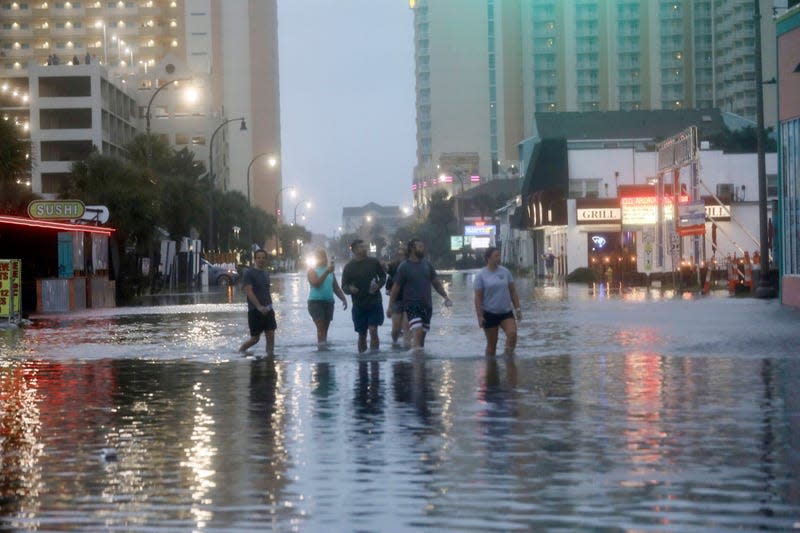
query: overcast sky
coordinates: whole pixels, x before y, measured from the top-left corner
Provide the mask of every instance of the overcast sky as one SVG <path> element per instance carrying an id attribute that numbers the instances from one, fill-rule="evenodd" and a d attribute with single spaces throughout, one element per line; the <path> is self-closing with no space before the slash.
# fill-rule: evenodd
<path id="1" fill-rule="evenodd" d="M 285 220 L 291 222 L 298 201 L 311 200 L 312 208 L 298 207 L 298 216 L 306 211 L 306 225 L 311 231 L 331 236 L 341 223 L 342 208 L 363 205 L 371 201 L 384 205 L 410 206 L 412 198 L 410 188 L 416 148 L 415 135 L 413 36 L 413 15 L 406 0 L 278 0 L 281 109 L 282 174 L 284 186 L 294 185 L 300 193 L 294 200 L 284 195 Z"/>

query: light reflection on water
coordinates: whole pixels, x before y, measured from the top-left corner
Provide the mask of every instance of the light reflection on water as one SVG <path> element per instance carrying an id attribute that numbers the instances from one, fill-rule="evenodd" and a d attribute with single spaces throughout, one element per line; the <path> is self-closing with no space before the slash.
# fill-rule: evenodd
<path id="1" fill-rule="evenodd" d="M 75 316 L 44 317 L 26 329 L 0 332 L 0 526 L 22 530 L 190 530 L 207 531 L 454 530 L 785 530 L 800 526 L 800 399 L 795 391 L 800 378 L 798 313 L 771 302 L 714 297 L 678 299 L 644 291 L 619 295 L 579 287 L 537 286 L 518 280 L 524 308 L 517 357 L 484 359 L 482 334 L 474 328 L 469 275 L 455 274 L 448 289 L 457 305 L 452 308 L 436 307 L 425 358 L 385 348 L 378 354 L 357 356 L 349 313 L 338 308 L 331 330 L 332 352 L 316 352 L 313 327 L 305 309 L 306 285 L 301 276 L 276 277 L 274 294 L 279 316 L 276 359 L 241 358 L 234 352 L 246 335 L 245 305 L 240 292 L 172 296 L 169 305 L 94 311 Z"/>

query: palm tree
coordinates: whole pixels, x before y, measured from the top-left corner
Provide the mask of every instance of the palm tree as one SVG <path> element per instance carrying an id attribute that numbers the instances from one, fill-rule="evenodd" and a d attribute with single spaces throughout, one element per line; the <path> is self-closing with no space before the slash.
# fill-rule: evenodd
<path id="1" fill-rule="evenodd" d="M 25 206 L 37 196 L 30 192 L 30 187 L 23 183 L 18 183 L 22 180 L 29 180 L 32 167 L 30 152 L 30 142 L 19 137 L 19 132 L 15 124 L 8 120 L 0 120 L 0 211 L 15 214 L 20 214 L 25 211 Z"/>
<path id="2" fill-rule="evenodd" d="M 146 170 L 110 156 L 93 153 L 84 161 L 73 163 L 70 179 L 65 183 L 61 193 L 61 198 L 79 198 L 88 204 L 95 204 L 107 206 L 113 220 L 112 224 L 117 230 L 117 236 L 121 244 L 137 248 L 140 252 L 148 249 L 157 221 L 157 197 L 156 190 L 150 180 Z"/>
<path id="3" fill-rule="evenodd" d="M 501 206 L 502 202 L 496 197 L 484 193 L 476 196 L 472 200 L 472 202 L 475 207 L 479 211 L 481 220 L 485 220 L 488 213 L 492 219 L 494 214 L 494 210 Z"/>

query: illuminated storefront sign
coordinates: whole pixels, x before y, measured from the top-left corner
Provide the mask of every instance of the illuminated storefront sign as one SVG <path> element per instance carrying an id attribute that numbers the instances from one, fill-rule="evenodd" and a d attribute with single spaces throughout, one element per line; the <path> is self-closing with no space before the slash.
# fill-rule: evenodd
<path id="1" fill-rule="evenodd" d="M 488 235 L 474 236 L 469 235 L 461 236 L 450 235 L 451 251 L 461 251 L 465 246 L 474 250 L 489 248 L 487 247 L 494 245 L 494 241 L 493 236 Z"/>
<path id="2" fill-rule="evenodd" d="M 85 207 L 82 201 L 76 200 L 34 200 L 28 204 L 28 214 L 31 218 L 38 219 L 74 219 L 81 218 L 85 212 Z"/>
<path id="3" fill-rule="evenodd" d="M 619 223 L 621 218 L 621 211 L 619 207 L 607 207 L 605 208 L 584 208 L 576 209 L 577 224 L 584 224 Z"/>
<path id="4" fill-rule="evenodd" d="M 492 245 L 492 241 L 491 237 L 487 236 L 474 236 L 471 240 L 470 245 L 473 250 L 481 249 L 485 249 Z"/>
<path id="5" fill-rule="evenodd" d="M 620 199 L 621 210 L 622 214 L 622 225 L 624 229 L 639 229 L 645 226 L 651 226 L 658 223 L 658 198 L 654 196 L 624 197 Z M 672 221 L 674 217 L 674 211 L 672 197 L 665 196 L 663 199 L 663 221 Z M 682 196 L 679 201 L 680 204 L 688 201 L 688 197 Z"/>
<path id="6" fill-rule="evenodd" d="M 654 226 L 657 222 L 657 196 L 632 196 L 619 199 L 619 206 L 590 202 L 579 203 L 576 207 L 576 224 L 581 225 L 622 224 L 625 229 L 639 229 L 645 226 Z M 730 221 L 730 205 L 713 204 L 703 206 L 706 220 L 723 221 Z M 673 197 L 664 195 L 663 202 L 664 216 L 662 221 L 670 221 L 674 220 Z M 688 196 L 683 195 L 678 202 L 680 206 L 688 203 Z M 694 209 L 694 217 L 697 218 L 697 209 Z"/>
<path id="7" fill-rule="evenodd" d="M 464 236 L 490 236 L 496 234 L 496 225 L 466 225 L 464 229 Z"/>
<path id="8" fill-rule="evenodd" d="M 8 318 L 20 313 L 21 299 L 21 261 L 17 259 L 11 260 L 0 260 L 0 317 Z"/>

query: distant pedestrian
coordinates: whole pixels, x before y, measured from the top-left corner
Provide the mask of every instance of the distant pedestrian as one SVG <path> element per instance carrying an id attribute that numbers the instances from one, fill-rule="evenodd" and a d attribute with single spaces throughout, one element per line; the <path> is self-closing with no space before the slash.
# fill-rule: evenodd
<path id="1" fill-rule="evenodd" d="M 255 266 L 245 272 L 242 283 L 246 295 L 248 310 L 248 324 L 251 337 L 240 346 L 239 351 L 243 353 L 258 342 L 262 331 L 265 336 L 267 356 L 274 356 L 274 336 L 277 325 L 270 292 L 270 278 L 265 269 L 267 258 L 266 250 L 260 249 L 254 253 Z"/>
<path id="2" fill-rule="evenodd" d="M 89 53 L 88 52 L 85 55 L 84 62 L 87 66 L 88 65 L 91 63 L 91 57 Z"/>
<path id="3" fill-rule="evenodd" d="M 548 248 L 547 253 L 542 256 L 544 260 L 546 269 L 546 275 L 547 279 L 552 279 L 554 274 L 555 257 L 552 252 L 552 248 Z"/>
<path id="4" fill-rule="evenodd" d="M 80 63 L 79 59 L 77 55 L 74 55 L 72 61 L 72 65 L 79 65 Z"/>
<path id="5" fill-rule="evenodd" d="M 495 247 L 489 247 L 485 253 L 487 266 L 481 269 L 475 276 L 473 285 L 474 291 L 474 303 L 479 326 L 484 330 L 486 341 L 485 356 L 495 356 L 499 331 L 501 328 L 506 336 L 505 355 L 509 356 L 514 354 L 517 340 L 517 326 L 516 321 L 521 319 L 521 312 L 519 300 L 511 272 L 500 264 L 500 251 Z"/>
<path id="6" fill-rule="evenodd" d="M 342 288 L 345 293 L 350 295 L 352 300 L 351 312 L 355 330 L 358 334 L 358 350 L 360 354 L 367 350 L 367 332 L 370 338 L 369 346 L 371 350 L 378 350 L 380 345 L 377 330 L 378 326 L 383 324 L 382 298 L 380 291 L 386 280 L 386 273 L 380 262 L 375 258 L 367 256 L 367 247 L 363 240 L 357 239 L 351 243 L 350 247 L 355 257 L 344 267 L 342 275 Z"/>
<path id="7" fill-rule="evenodd" d="M 344 294 L 337 281 L 334 272 L 335 265 L 332 259 L 329 264 L 327 254 L 324 249 L 317 249 L 314 255 L 316 262 L 315 266 L 307 270 L 307 278 L 310 285 L 309 295 L 307 304 L 309 313 L 316 327 L 318 348 L 322 350 L 327 349 L 327 337 L 329 326 L 333 318 L 334 310 L 334 294 L 342 301 L 343 309 L 347 310 L 347 301 Z"/>
<path id="8" fill-rule="evenodd" d="M 403 307 L 402 291 L 400 291 L 395 301 L 391 318 L 392 324 L 391 336 L 393 347 L 400 347 L 399 339 L 402 334 L 403 337 L 403 345 L 406 349 L 410 347 L 410 343 L 408 323 Z M 407 259 L 407 252 L 405 244 L 400 241 L 395 256 L 389 264 L 387 269 L 386 294 L 390 296 L 399 265 Z"/>
<path id="9" fill-rule="evenodd" d="M 407 245 L 407 259 L 399 265 L 395 276 L 386 312 L 386 316 L 390 318 L 394 315 L 394 304 L 402 292 L 403 308 L 407 317 L 412 341 L 412 348 L 417 352 L 421 352 L 424 347 L 425 337 L 430 328 L 432 313 L 432 288 L 445 299 L 445 306 L 451 306 L 452 302 L 449 298 L 433 266 L 425 257 L 425 246 L 422 240 L 412 238 Z"/>

